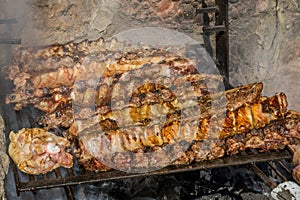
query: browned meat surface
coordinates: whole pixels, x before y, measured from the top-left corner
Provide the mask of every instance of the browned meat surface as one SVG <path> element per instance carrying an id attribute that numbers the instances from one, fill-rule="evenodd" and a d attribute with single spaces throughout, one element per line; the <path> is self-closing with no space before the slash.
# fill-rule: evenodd
<path id="1" fill-rule="evenodd" d="M 165 151 L 165 146 L 156 147 L 156 146 L 149 149 L 112 153 L 99 158 L 93 157 L 82 142 L 80 142 L 79 158 L 79 162 L 87 169 L 94 171 L 105 171 L 114 168 L 126 170 L 140 170 L 140 168 L 156 168 L 171 163 L 175 165 L 180 164 L 188 164 L 201 161 L 215 159 L 221 157 L 233 155 L 246 150 L 247 149 L 256 149 L 259 151 L 263 152 L 271 150 L 277 150 L 285 148 L 287 145 L 292 144 L 294 139 L 300 139 L 300 129 L 298 128 L 300 123 L 300 114 L 290 110 L 287 114 L 286 118 L 272 121 L 271 123 L 261 128 L 252 130 L 246 133 L 217 139 L 208 139 L 197 141 L 190 143 L 183 142 L 174 144 L 167 147 L 169 151 Z M 299 167 L 296 167 L 293 173 L 297 180 L 299 180 Z M 85 153 L 80 153 L 81 149 Z M 187 149 L 187 151 L 182 150 Z"/>
<path id="2" fill-rule="evenodd" d="M 254 148 L 263 151 L 282 148 L 299 138 L 299 113 L 291 111 L 287 113 L 287 101 L 284 93 L 279 93 L 271 97 L 261 97 L 263 83 L 251 84 L 224 91 L 223 77 L 212 72 L 195 57 L 187 57 L 186 48 L 176 48 L 160 49 L 144 46 L 135 46 L 113 40 L 109 41 L 99 40 L 90 42 L 71 43 L 46 47 L 28 48 L 19 49 L 15 55 L 13 65 L 9 66 L 8 74 L 15 86 L 11 94 L 7 96 L 6 103 L 15 104 L 14 109 L 19 110 L 30 104 L 46 113 L 36 121 L 46 129 L 24 129 L 16 134 L 12 132 L 10 137 L 12 141 L 9 150 L 11 156 L 21 170 L 27 173 L 35 174 L 44 173 L 60 166 L 71 167 L 73 163 L 72 158 L 64 149 L 69 146 L 68 140 L 54 135 L 46 131 L 57 126 L 68 129 L 68 139 L 77 141 L 79 146 L 75 151 L 80 163 L 88 170 L 103 171 L 113 168 L 124 170 L 154 169 L 171 164 L 187 164 L 192 162 L 213 159 L 228 155 L 232 155 L 250 148 Z M 168 12 L 175 8 L 180 2 L 171 1 L 157 7 Z M 163 12 L 152 10 L 163 16 Z"/>
<path id="3" fill-rule="evenodd" d="M 62 166 L 63 167 L 69 168 L 73 166 L 73 157 L 71 154 L 67 153 L 65 149 L 71 145 L 68 140 L 62 137 L 56 136 L 55 134 L 48 132 L 44 129 L 36 128 L 28 129 L 30 128 L 24 128 L 16 133 L 12 132 L 10 134 L 10 142 L 8 151 L 10 156 L 20 170 L 26 173 L 31 174 L 41 174 L 46 173 L 54 169 Z"/>
<path id="4" fill-rule="evenodd" d="M 71 43 L 64 45 L 57 45 L 41 48 L 27 48 L 18 50 L 14 59 L 14 65 L 9 67 L 9 77 L 14 83 L 15 87 L 13 93 L 7 96 L 6 103 L 11 103 L 15 104 L 15 109 L 19 110 L 24 106 L 31 104 L 40 109 L 46 112 L 52 112 L 63 105 L 74 97 L 78 99 L 77 103 L 80 102 L 80 98 L 87 102 L 86 97 L 92 93 L 88 91 L 91 87 L 94 89 L 95 103 L 100 106 L 107 105 L 113 91 L 119 88 L 126 94 L 134 92 L 137 86 L 146 82 L 155 80 L 155 85 L 160 84 L 166 87 L 175 87 L 179 94 L 177 95 L 185 95 L 183 88 L 189 83 L 194 96 L 199 96 L 220 91 L 220 85 L 222 82 L 222 77 L 218 75 L 197 73 L 197 58 L 184 58 L 184 50 L 175 48 L 170 51 L 145 47 L 144 48 L 127 45 L 114 40 L 105 42 L 99 40 L 92 42 Z M 62 64 L 56 68 L 57 63 L 66 56 L 72 56 L 77 61 L 67 65 Z M 113 99 L 113 103 L 124 106 L 124 100 L 117 92 Z M 53 67 L 44 67 L 44 65 L 49 65 L 53 61 Z M 130 102 L 134 103 L 136 99 Z"/>
<path id="5" fill-rule="evenodd" d="M 234 154 L 242 150 L 249 148 L 258 148 L 266 150 L 281 148 L 288 144 L 287 138 L 272 130 L 278 125 L 271 125 L 263 131 L 263 138 L 257 133 L 250 133 L 251 137 L 244 139 L 241 137 L 237 142 L 234 137 L 226 142 L 227 148 L 222 147 L 226 138 L 239 134 L 244 134 L 252 130 L 261 128 L 270 123 L 277 122 L 283 128 L 282 119 L 286 112 L 286 102 L 285 95 L 281 93 L 275 96 L 268 98 L 262 97 L 259 102 L 243 106 L 236 110 L 227 112 L 231 114 L 227 118 L 231 117 L 231 123 L 223 124 L 215 124 L 221 127 L 218 133 L 214 126 L 213 132 L 209 132 L 210 126 L 210 119 L 192 118 L 189 122 L 188 118 L 182 119 L 182 125 L 180 120 L 171 122 L 170 124 L 164 125 L 158 124 L 146 127 L 136 126 L 125 128 L 121 128 L 110 131 L 102 131 L 94 127 L 90 129 L 86 130 L 79 134 L 80 148 L 89 153 L 88 155 L 100 159 L 104 159 L 106 164 L 108 158 L 116 154 L 133 152 L 148 147 L 154 148 L 165 145 L 173 147 L 182 142 L 186 142 L 191 143 L 196 140 L 196 143 L 191 146 L 192 150 L 185 155 L 189 158 L 184 160 L 196 161 L 220 157 L 227 153 Z M 161 163 L 155 162 L 157 166 L 154 165 L 150 167 L 163 166 L 169 159 Z M 173 158 L 175 157 L 163 153 L 164 158 Z M 264 119 L 264 123 L 260 122 L 254 118 L 257 117 Z M 245 110 L 249 110 L 249 115 L 242 114 Z M 114 162 L 109 160 L 112 166 L 116 166 Z M 247 125 L 250 128 L 241 128 Z M 241 115 L 246 119 L 242 120 Z M 182 154 L 183 150 L 179 152 Z"/>
<path id="6" fill-rule="evenodd" d="M 165 143 L 172 143 L 184 140 L 190 142 L 194 140 L 198 140 L 212 137 L 216 138 L 228 136 L 247 132 L 255 128 L 260 128 L 274 120 L 282 118 L 285 114 L 287 105 L 285 95 L 281 93 L 270 98 L 262 97 L 259 102 L 244 106 L 232 111 L 228 111 L 225 119 L 221 119 L 215 120 L 209 117 L 203 118 L 199 114 L 191 117 L 185 116 L 181 118 L 171 114 L 163 109 L 155 109 L 156 113 L 152 114 L 150 120 L 155 121 L 152 123 L 147 123 L 145 127 L 140 121 L 135 122 L 134 119 L 147 119 L 147 111 L 139 111 L 136 116 L 132 117 L 130 111 L 126 110 L 122 110 L 114 115 L 113 112 L 103 116 L 96 116 L 96 118 L 89 118 L 87 122 L 83 124 L 82 121 L 75 121 L 78 132 L 74 134 L 79 136 L 81 140 L 86 141 L 85 144 L 90 143 L 87 141 L 98 140 L 106 144 L 101 146 L 104 148 L 97 150 L 100 154 L 108 152 L 131 151 L 148 146 L 156 146 Z M 109 130 L 109 127 L 101 127 L 101 122 L 109 119 L 115 121 L 118 126 L 113 130 Z M 163 124 L 159 117 L 169 115 Z M 95 148 L 95 144 L 91 144 L 91 148 Z M 101 131 L 101 129 L 107 130 L 109 131 Z M 215 123 L 213 126 L 209 123 Z M 89 129 L 91 124 L 93 128 Z M 95 127 L 100 124 L 99 128 Z"/>
<path id="7" fill-rule="evenodd" d="M 191 98 L 188 102 L 190 106 L 194 105 L 198 105 L 202 113 L 204 113 L 211 109 L 211 102 L 213 99 L 216 103 L 219 98 L 221 102 L 223 98 L 226 97 L 226 106 L 227 110 L 234 110 L 243 105 L 246 104 L 257 102 L 261 96 L 262 88 L 263 87 L 261 83 L 256 83 L 239 87 L 219 93 L 205 96 L 197 100 Z M 74 117 L 73 109 L 71 105 L 60 109 L 55 110 L 54 112 L 45 114 L 45 115 L 38 118 L 37 121 L 39 124 L 45 127 L 50 128 L 57 126 L 69 127 L 73 123 Z M 149 90 L 148 89 L 146 93 L 141 90 L 144 88 L 140 88 L 132 95 L 132 99 L 136 99 L 133 97 L 138 97 L 142 99 L 136 101 L 143 105 L 150 101 L 148 104 L 163 102 L 168 100 L 159 94 L 157 90 L 153 91 Z M 83 108 L 81 112 L 79 111 L 76 112 L 76 116 L 81 119 L 90 116 L 97 114 L 109 116 L 107 113 L 111 112 L 110 106 L 104 105 L 96 108 L 95 112 L 88 108 Z M 102 120 L 103 128 L 106 126 L 105 123 L 109 123 L 112 121 Z M 142 97 L 137 94 L 141 94 L 142 92 L 146 94 L 143 99 Z M 150 98 L 151 96 L 154 99 L 151 103 Z M 131 103 L 130 106 L 132 106 L 137 105 Z M 88 99 L 86 98 L 78 97 L 81 99 Z M 173 104 L 163 104 L 167 106 Z M 149 100 L 147 100 L 147 96 L 149 96 Z M 193 112 L 193 109 L 188 110 Z M 182 98 L 186 98 L 183 95 Z M 220 104 L 219 107 L 223 107 Z M 104 95 L 108 93 L 103 93 Z M 214 105 L 217 107 L 219 105 Z M 173 98 L 169 99 L 172 100 Z M 92 126 L 92 124 L 89 125 Z"/>
<path id="8" fill-rule="evenodd" d="M 38 125 L 45 127 L 43 128 L 50 129 L 56 127 L 62 127 L 67 128 L 71 126 L 73 124 L 74 120 L 74 114 L 73 109 L 70 105 L 70 107 L 65 107 L 58 109 L 51 113 L 48 113 L 37 118 L 36 120 Z"/>
<path id="9" fill-rule="evenodd" d="M 293 170 L 292 175 L 295 181 L 300 184 L 300 146 L 299 142 L 300 134 L 300 120 L 298 120 L 300 117 L 300 112 L 292 111 L 288 113 L 288 120 L 286 124 L 285 125 L 286 129 L 288 129 L 291 137 L 295 140 L 297 140 L 296 142 L 294 141 L 293 140 L 292 145 L 289 146 L 290 148 L 293 152 L 294 153 L 293 158 L 293 165 L 295 166 Z"/>

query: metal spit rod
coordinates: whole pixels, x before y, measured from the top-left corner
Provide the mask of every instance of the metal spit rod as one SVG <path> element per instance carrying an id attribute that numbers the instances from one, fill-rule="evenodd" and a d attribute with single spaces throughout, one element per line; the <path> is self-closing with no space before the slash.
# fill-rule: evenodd
<path id="1" fill-rule="evenodd" d="M 21 39 L 4 38 L 3 38 L 0 38 L 0 44 L 21 44 Z M 0 24 L 13 24 L 17 23 L 17 20 L 15 19 L 0 19 Z"/>
<path id="2" fill-rule="evenodd" d="M 17 23 L 17 20 L 15 19 L 0 19 L 0 24 L 13 24 Z"/>
<path id="3" fill-rule="evenodd" d="M 17 39 L 5 38 L 0 38 L 0 44 L 21 44 L 21 39 Z"/>

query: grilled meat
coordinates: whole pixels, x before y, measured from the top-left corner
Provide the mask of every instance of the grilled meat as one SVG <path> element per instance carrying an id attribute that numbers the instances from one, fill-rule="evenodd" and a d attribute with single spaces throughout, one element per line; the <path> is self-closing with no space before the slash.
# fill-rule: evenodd
<path id="1" fill-rule="evenodd" d="M 68 140 L 62 137 L 56 136 L 55 134 L 48 132 L 44 129 L 36 128 L 28 129 L 30 128 L 24 128 L 16 133 L 12 132 L 10 134 L 10 144 L 8 150 L 10 156 L 20 170 L 26 173 L 31 174 L 41 174 L 46 173 L 52 170 L 61 166 L 68 168 L 73 167 L 73 156 L 66 152 L 65 148 L 67 148 L 70 144 Z"/>
<path id="2" fill-rule="evenodd" d="M 166 164 L 180 165 L 207 160 L 215 159 L 221 157 L 233 155 L 246 150 L 247 149 L 256 149 L 261 152 L 272 150 L 284 149 L 287 145 L 292 144 L 294 139 L 300 139 L 300 129 L 298 128 L 300 123 L 300 114 L 293 111 L 288 111 L 285 118 L 281 118 L 273 121 L 269 124 L 261 128 L 255 129 L 242 134 L 229 136 L 224 138 L 208 138 L 190 143 L 183 141 L 172 145 L 164 146 L 157 146 L 144 149 L 139 149 L 135 151 L 129 151 L 113 153 L 99 157 L 92 156 L 91 151 L 89 151 L 82 141 L 80 141 L 79 158 L 79 162 L 87 169 L 93 171 L 105 171 L 114 168 L 132 172 L 139 171 L 143 168 L 148 169 L 166 166 Z M 294 168 L 294 177 L 299 178 L 299 167 Z M 165 160 L 167 162 L 162 162 L 161 160 Z M 80 151 L 84 151 L 84 153 L 80 153 Z"/>
<path id="3" fill-rule="evenodd" d="M 103 89 L 108 89 L 108 93 L 112 92 L 112 88 L 116 88 L 123 84 L 138 87 L 139 82 L 147 80 L 155 80 L 160 84 L 166 86 L 183 86 L 183 82 L 187 81 L 192 84 L 195 91 L 201 93 L 212 93 L 216 92 L 213 88 L 218 88 L 217 84 L 222 82 L 222 77 L 217 75 L 209 74 L 199 74 L 196 67 L 198 64 L 196 58 L 184 58 L 184 50 L 176 50 L 178 54 L 161 49 L 156 49 L 146 48 L 128 52 L 124 54 L 118 53 L 103 52 L 94 46 L 87 42 L 86 45 L 82 43 L 72 45 L 72 48 L 80 49 L 80 46 L 87 46 L 82 49 L 90 49 L 89 51 L 99 53 L 97 54 L 88 54 L 81 51 L 73 53 L 79 56 L 86 56 L 72 66 L 61 65 L 63 66 L 40 70 L 35 68 L 30 71 L 31 66 L 24 67 L 29 63 L 34 62 L 35 58 L 39 61 L 39 65 L 42 65 L 44 59 L 42 55 L 44 55 L 48 58 L 49 55 L 60 58 L 62 53 L 63 46 L 55 46 L 30 52 L 36 56 L 29 56 L 28 53 L 15 60 L 20 69 L 14 66 L 10 68 L 12 72 L 16 72 L 16 74 L 11 74 L 10 77 L 14 82 L 15 86 L 14 93 L 7 96 L 6 103 L 15 103 L 15 109 L 19 110 L 24 106 L 38 102 L 47 105 L 55 105 L 57 108 L 60 104 L 53 96 L 51 103 L 51 98 L 47 98 L 44 102 L 40 102 L 40 98 L 48 97 L 52 94 L 56 96 L 61 95 L 69 95 L 68 98 L 63 98 L 63 105 L 66 100 L 71 98 L 72 94 L 73 85 L 80 84 L 79 92 L 75 89 L 75 94 L 72 96 L 80 97 L 85 97 L 84 88 L 81 88 L 83 80 L 87 86 L 92 82 L 96 82 L 94 86 L 96 90 L 97 104 L 105 104 L 108 96 Z M 49 108 L 36 105 L 36 107 L 40 108 L 44 111 L 49 112 L 55 110 L 55 108 Z M 110 59 L 110 53 L 117 57 L 111 58 Z M 104 60 L 103 54 L 108 55 Z M 125 88 L 130 91 L 133 88 Z M 100 98 L 104 98 L 101 94 L 105 94 L 104 99 Z M 108 44 L 113 43 L 111 40 Z M 120 103 L 118 99 L 115 100 Z"/>
<path id="4" fill-rule="evenodd" d="M 97 40 L 93 41 L 88 41 L 86 40 L 79 43 L 75 43 L 71 42 L 63 45 L 59 44 L 52 45 L 47 47 L 33 47 L 19 48 L 16 52 L 13 57 L 13 63 L 8 69 L 8 75 L 9 79 L 13 80 L 21 73 L 29 74 L 34 75 L 34 74 L 56 69 L 63 66 L 66 67 L 70 67 L 74 66 L 78 63 L 82 63 L 86 59 L 92 55 L 97 55 L 99 59 L 105 60 L 108 58 L 115 59 L 120 57 L 120 53 L 117 53 L 121 50 L 128 51 L 128 47 L 132 48 L 132 46 L 119 42 L 114 39 L 110 41 L 104 41 L 101 37 Z"/>
<path id="5" fill-rule="evenodd" d="M 78 118 L 83 112 L 82 118 L 87 118 L 94 115 L 112 115 L 107 113 L 113 109 L 117 109 L 124 113 L 130 106 L 134 110 L 142 110 L 138 107 L 144 107 L 141 105 L 154 105 L 151 107 L 162 107 L 158 104 L 163 102 L 167 109 L 173 109 L 180 100 L 182 106 L 185 104 L 196 105 L 200 103 L 196 100 L 192 100 L 202 95 L 207 95 L 207 93 L 217 91 L 217 88 L 222 84 L 219 76 L 208 75 L 204 77 L 216 78 L 216 81 L 210 81 L 210 86 L 208 87 L 206 83 L 201 86 L 198 84 L 194 84 L 194 86 L 189 88 L 182 87 L 178 87 L 175 94 L 171 91 L 164 87 L 159 85 L 157 86 L 152 83 L 148 84 L 147 83 L 133 92 L 132 96 L 129 98 L 124 94 L 130 94 L 130 88 L 123 88 L 123 92 L 122 91 L 118 82 L 113 88 L 108 87 L 106 84 L 100 85 L 99 89 L 89 88 L 81 90 L 72 91 L 70 95 L 66 94 L 55 93 L 48 97 L 31 99 L 34 101 L 28 101 L 25 103 L 34 103 L 34 106 L 45 112 L 50 113 L 45 115 L 42 119 L 38 119 L 40 124 L 52 124 L 45 121 L 47 119 L 52 120 L 50 116 L 52 116 L 58 119 L 60 115 L 58 114 L 66 110 L 70 113 L 72 108 L 76 110 L 75 114 Z M 120 92 L 112 97 L 111 96 L 112 89 Z M 94 108 L 88 112 L 86 111 L 90 108 Z M 198 78 L 195 74 L 192 76 Z M 197 90 L 193 88 L 197 86 Z M 20 104 L 16 104 L 15 108 Z M 59 113 L 54 115 L 51 113 Z M 123 93 L 124 96 L 119 95 Z M 201 74 L 199 77 L 203 77 Z M 61 107 L 63 109 L 57 109 Z"/>
<path id="6" fill-rule="evenodd" d="M 57 126 L 69 128 L 69 137 L 77 137 L 79 145 L 78 155 L 80 163 L 90 170 L 101 171 L 116 168 L 124 170 L 145 168 L 150 169 L 161 167 L 173 163 L 187 163 L 235 154 L 249 148 L 257 148 L 263 151 L 281 148 L 289 144 L 291 138 L 298 138 L 299 132 L 291 122 L 298 121 L 299 117 L 283 119 L 286 113 L 287 104 L 285 95 L 281 93 L 269 98 L 261 97 L 262 83 L 253 84 L 222 92 L 222 77 L 213 73 L 209 73 L 205 66 L 199 71 L 199 61 L 193 57 L 187 58 L 186 51 L 181 48 L 167 49 L 159 49 L 133 46 L 113 40 L 105 42 L 101 39 L 93 42 L 70 43 L 65 45 L 54 45 L 49 47 L 20 49 L 14 57 L 14 62 L 9 71 L 9 78 L 14 81 L 15 88 L 12 94 L 7 96 L 6 103 L 15 103 L 15 110 L 30 104 L 47 113 L 38 119 L 38 123 L 48 128 Z M 22 171 L 33 174 L 45 173 L 59 166 L 71 167 L 73 163 L 71 155 L 65 152 L 64 146 L 70 146 L 67 141 L 42 129 L 24 129 L 16 134 L 12 132 L 10 136 L 12 141 L 9 150 L 11 156 Z M 282 131 L 288 132 L 288 136 L 284 137 Z"/>
<path id="7" fill-rule="evenodd" d="M 47 97 L 36 98 L 32 99 L 28 99 L 25 103 L 26 104 L 20 103 L 16 103 L 13 108 L 16 110 L 20 110 L 22 109 L 24 105 L 31 104 L 33 104 L 34 107 L 42 111 L 49 113 L 49 112 L 53 112 L 58 109 L 62 107 L 64 107 L 72 103 L 71 102 L 70 96 L 69 94 L 59 93 L 53 93 L 53 94 Z"/>
<path id="8" fill-rule="evenodd" d="M 68 106 L 69 107 L 65 107 L 55 110 L 54 112 L 45 114 L 39 117 L 38 116 L 36 120 L 37 124 L 38 124 L 48 130 L 55 127 L 61 127 L 68 128 L 73 124 L 74 120 L 74 115 L 73 108 Z"/>
<path id="9" fill-rule="evenodd" d="M 297 165 L 293 170 L 292 175 L 295 181 L 299 184 L 300 184 L 300 165 Z"/>
<path id="10" fill-rule="evenodd" d="M 112 103 L 116 107 L 126 107 L 129 99 L 130 106 L 137 107 L 145 103 L 149 103 L 154 104 L 160 101 L 171 101 L 176 98 L 188 98 L 201 96 L 217 92 L 222 84 L 222 76 L 212 75 L 195 74 L 177 78 L 179 79 L 170 79 L 169 85 L 176 93 L 172 95 L 170 90 L 162 85 L 151 83 L 147 83 L 143 85 L 136 90 L 133 86 L 139 86 L 141 79 L 137 80 L 133 80 L 126 82 L 121 82 L 115 83 L 117 80 L 111 79 L 112 84 L 110 85 L 105 83 L 93 86 L 85 86 L 86 83 L 81 83 L 75 84 L 74 89 L 65 86 L 53 89 L 36 89 L 27 91 L 21 90 L 21 92 L 17 92 L 9 95 L 6 99 L 6 103 L 15 103 L 14 109 L 19 110 L 24 106 L 31 104 L 43 111 L 48 113 L 54 111 L 58 107 L 64 105 L 68 102 L 76 104 L 78 106 L 85 107 L 94 104 L 97 106 L 105 106 Z M 185 87 L 183 83 L 187 79 L 192 79 L 193 82 L 188 82 L 194 86 Z M 33 97 L 25 94 L 30 92 Z M 128 94 L 132 94 L 132 96 L 128 98 Z M 124 87 L 125 85 L 131 86 L 133 87 Z M 35 92 L 39 95 L 33 96 Z M 105 78 L 103 82 L 108 81 Z M 207 78 L 207 81 L 202 80 Z M 39 94 L 45 94 L 43 96 Z"/>
<path id="11" fill-rule="evenodd" d="M 269 98 L 262 97 L 258 102 L 243 106 L 233 111 L 228 111 L 225 120 L 215 120 L 216 124 L 211 125 L 212 118 L 203 118 L 195 116 L 190 118 L 186 118 L 175 120 L 165 124 L 160 123 L 148 126 L 130 126 L 123 128 L 118 127 L 116 130 L 106 131 L 100 128 L 94 127 L 79 133 L 79 139 L 81 146 L 85 153 L 87 152 L 94 157 L 100 160 L 105 160 L 115 154 L 125 152 L 131 152 L 148 147 L 161 147 L 165 145 L 175 145 L 184 141 L 190 143 L 194 141 L 206 141 L 200 145 L 208 143 L 209 145 L 208 151 L 214 150 L 211 157 L 226 153 L 218 146 L 213 146 L 218 143 L 210 141 L 219 141 L 220 139 L 229 137 L 233 135 L 246 133 L 255 128 L 261 128 L 268 124 L 272 121 L 282 119 L 286 111 L 287 105 L 285 95 L 281 93 Z M 254 140 L 249 139 L 244 146 L 241 144 L 236 147 L 230 145 L 228 152 L 238 152 L 230 149 L 238 148 L 240 149 L 253 147 L 258 148 L 258 142 Z M 275 139 L 276 141 L 275 133 L 270 135 L 265 132 L 265 141 Z M 125 117 L 120 116 L 120 119 L 127 119 Z M 198 151 L 204 147 L 200 146 Z M 258 141 L 262 141 L 259 137 Z M 259 118 L 263 121 L 258 121 Z M 163 165 L 160 162 L 159 166 Z M 168 157 L 171 155 L 164 155 Z"/>
<path id="12" fill-rule="evenodd" d="M 13 72 L 18 71 L 8 77 L 13 80 L 16 88 L 24 87 L 43 88 L 45 87 L 52 88 L 62 85 L 68 86 L 73 84 L 75 80 L 88 80 L 94 78 L 105 77 L 128 71 L 132 69 L 137 69 L 146 64 L 152 64 L 165 63 L 169 65 L 174 65 L 174 67 L 179 67 L 185 65 L 195 65 L 196 60 L 183 58 L 182 54 L 171 53 L 168 51 L 161 49 L 147 48 L 120 54 L 122 49 L 117 52 L 97 52 L 94 54 L 90 53 L 83 56 L 81 52 L 75 57 L 81 57 L 81 59 L 77 62 L 70 66 L 63 65 L 55 68 L 40 70 L 35 69 L 29 70 L 32 66 L 28 66 L 25 70 L 20 71 L 14 66 L 11 67 Z M 28 65 L 25 63 L 16 61 L 15 64 L 19 66 Z M 80 42 L 77 46 L 80 46 Z M 38 64 L 42 65 L 43 63 Z"/>
<path id="13" fill-rule="evenodd" d="M 293 162 L 294 168 L 292 174 L 293 177 L 296 182 L 300 184 L 300 147 L 299 143 L 300 139 L 300 119 L 299 121 L 300 116 L 300 112 L 292 111 L 290 111 L 287 116 L 287 123 L 285 124 L 285 128 L 290 132 L 289 136 L 293 138 L 293 140 L 291 143 L 290 148 L 293 152 Z"/>
<path id="14" fill-rule="evenodd" d="M 293 152 L 293 162 L 294 168 L 292 174 L 292 175 L 294 179 L 297 183 L 300 183 L 300 145 L 298 144 L 296 145 L 291 145 L 289 146 L 290 148 Z M 300 124 L 299 122 L 299 126 L 300 128 Z"/>
<path id="15" fill-rule="evenodd" d="M 51 95 L 54 101 L 57 97 L 53 95 L 63 95 L 71 93 L 72 89 L 72 87 L 67 87 L 62 85 L 62 86 L 55 88 L 48 88 L 36 89 L 28 88 L 30 89 L 19 88 L 12 93 L 7 96 L 6 99 L 6 104 L 15 103 L 19 104 L 20 109 L 28 104 L 34 104 L 42 98 L 47 97 L 51 97 Z"/>
<path id="16" fill-rule="evenodd" d="M 262 83 L 256 83 L 239 87 L 219 93 L 208 95 L 201 97 L 197 100 L 190 99 L 189 103 L 194 105 L 194 104 L 199 106 L 201 113 L 207 112 L 207 110 L 211 110 L 212 102 L 211 104 L 212 98 L 216 103 L 219 99 L 221 102 L 223 98 L 226 97 L 226 106 L 227 110 L 234 110 L 243 105 L 247 103 L 253 103 L 258 101 L 261 96 L 262 88 L 263 87 Z M 48 113 L 42 116 L 37 119 L 38 124 L 44 127 L 51 128 L 55 126 L 59 126 L 68 127 L 73 123 L 74 113 L 74 106 L 69 105 L 69 106 L 58 109 L 51 113 Z M 96 110 L 86 108 L 76 112 L 76 116 L 80 119 L 88 116 L 92 116 L 96 114 L 104 115 L 111 111 L 111 106 L 103 105 L 104 106 L 97 107 Z M 158 96 L 156 89 L 155 91 L 148 90 L 145 94 L 146 94 L 142 100 L 137 100 L 137 102 L 141 101 L 142 105 L 148 103 L 146 102 L 151 102 L 151 99 L 147 100 L 147 96 L 152 97 L 154 96 L 156 98 L 151 98 L 156 102 L 163 102 L 168 99 Z M 138 94 L 142 94 L 142 87 L 132 94 L 132 100 L 135 100 L 135 96 L 141 98 Z M 107 92 L 104 92 L 102 96 L 106 96 Z M 95 104 L 100 105 L 100 103 L 95 101 Z M 105 97 L 101 97 L 102 101 L 103 102 Z M 129 105 L 136 107 L 133 103 Z M 103 89 L 100 91 L 108 91 Z M 174 98 L 172 96 L 171 100 Z M 96 96 L 97 94 L 92 95 Z"/>
<path id="17" fill-rule="evenodd" d="M 269 124 L 264 127 L 257 129 L 253 129 L 245 134 L 235 135 L 229 137 L 223 138 L 218 141 L 213 140 L 209 141 L 209 140 L 198 141 L 191 145 L 188 151 L 183 154 L 181 158 L 174 162 L 174 164 L 187 164 L 193 161 L 200 161 L 213 159 L 224 156 L 229 155 L 233 155 L 238 153 L 247 149 L 256 149 L 262 152 L 273 150 L 277 150 L 285 148 L 287 145 L 292 144 L 294 139 L 300 139 L 300 128 L 297 132 L 297 134 L 293 133 L 291 129 L 287 128 L 287 124 L 291 123 L 292 120 L 295 123 L 293 129 L 297 127 L 296 123 L 300 123 L 300 117 L 295 118 L 293 111 L 289 111 L 285 118 L 273 121 Z M 214 148 L 219 148 L 224 150 L 218 154 L 214 154 Z"/>

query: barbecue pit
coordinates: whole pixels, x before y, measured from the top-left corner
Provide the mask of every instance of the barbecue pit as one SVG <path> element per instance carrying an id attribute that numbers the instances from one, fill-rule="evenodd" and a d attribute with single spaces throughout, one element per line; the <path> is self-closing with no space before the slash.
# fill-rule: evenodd
<path id="1" fill-rule="evenodd" d="M 14 175 L 16 191 L 18 195 L 25 191 L 31 191 L 35 193 L 40 189 L 46 189 L 58 187 L 65 189 L 67 199 L 74 199 L 74 193 L 73 189 L 80 184 L 88 183 L 95 183 L 101 181 L 107 181 L 118 180 L 128 178 L 135 178 L 178 173 L 182 173 L 199 170 L 232 166 L 247 165 L 271 188 L 275 188 L 278 182 L 272 180 L 267 176 L 274 176 L 274 173 L 281 177 L 281 181 L 288 181 L 287 177 L 291 169 L 291 165 L 287 162 L 291 159 L 292 155 L 290 151 L 286 150 L 263 153 L 254 152 L 245 152 L 240 155 L 222 158 L 215 160 L 192 164 L 187 166 L 171 166 L 160 170 L 142 174 L 130 174 L 118 171 L 113 171 L 98 173 L 94 173 L 88 172 L 76 166 L 71 169 L 57 169 L 49 174 L 37 176 L 26 175 L 19 171 L 13 163 L 12 166 L 12 171 Z M 231 87 L 229 83 L 229 58 L 228 1 L 217 1 L 213 4 L 202 2 L 202 8 L 198 8 L 197 12 L 203 14 L 203 31 L 201 34 L 205 37 L 213 41 L 205 41 L 205 47 L 215 60 L 217 66 L 225 79 L 225 85 L 227 89 Z M 14 111 L 8 106 L 2 103 L 1 111 L 3 116 L 10 116 L 6 119 L 6 132 L 8 135 L 8 130 L 17 130 L 23 127 L 33 127 L 36 125 L 35 116 L 41 115 L 38 111 L 31 107 L 25 109 L 19 112 Z M 0 43 L 11 44 L 20 44 L 22 40 L 18 39 L 2 38 Z M 16 19 L 7 19 L 0 22 L 4 24 L 17 23 Z M 264 163 L 273 169 L 268 172 L 263 172 L 264 165 L 256 164 L 257 163 Z M 6 84 L 1 86 L 3 91 L 8 91 L 10 86 Z M 211 25 L 211 17 L 214 17 L 215 24 Z M 2 100 L 3 103 L 5 97 L 1 96 Z M 282 169 L 287 173 L 285 174 L 281 171 Z"/>

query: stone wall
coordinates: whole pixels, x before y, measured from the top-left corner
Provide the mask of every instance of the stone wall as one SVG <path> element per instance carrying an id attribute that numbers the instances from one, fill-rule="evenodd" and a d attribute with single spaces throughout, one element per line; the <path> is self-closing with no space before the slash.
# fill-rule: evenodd
<path id="1" fill-rule="evenodd" d="M 264 95 L 272 95 L 276 92 L 284 91 L 287 95 L 290 109 L 300 110 L 300 2 L 296 0 L 281 0 L 283 1 L 273 0 L 251 1 L 245 0 L 232 0 L 229 8 L 230 14 L 230 77 L 231 83 L 235 86 L 242 84 L 259 81 L 264 82 Z"/>
<path id="2" fill-rule="evenodd" d="M 62 0 L 58 1 L 52 0 L 27 0 L 23 1 L 13 0 L 0 0 L 0 18 L 17 18 L 19 23 L 11 26 L 9 32 L 13 38 L 21 37 L 23 46 L 42 45 L 57 43 L 65 43 L 71 41 L 80 41 L 86 39 L 93 40 L 100 37 L 108 38 L 119 32 L 133 28 L 147 26 L 159 26 L 174 29 L 184 33 L 192 38 L 202 42 L 203 40 L 200 34 L 202 27 L 202 18 L 195 10 L 201 6 L 198 0 L 149 0 L 145 1 L 133 0 L 104 0 L 100 1 L 94 0 Z M 229 0 L 230 22 L 230 81 L 235 86 L 262 80 L 265 85 L 264 95 L 272 95 L 276 92 L 283 91 L 287 94 L 290 108 L 300 110 L 300 94 L 299 90 L 300 86 L 300 26 L 299 0 L 263 0 L 259 1 L 237 0 Z M 0 55 L 0 60 L 3 61 L 9 57 L 7 52 Z M 5 49 L 10 48 L 2 45 Z"/>
<path id="3" fill-rule="evenodd" d="M 65 43 L 71 41 L 79 42 L 85 39 L 94 40 L 100 37 L 107 38 L 122 31 L 139 27 L 159 26 L 161 27 L 175 29 L 186 34 L 195 39 L 202 40 L 200 33 L 202 29 L 202 16 L 196 13 L 197 8 L 201 7 L 200 1 L 188 0 L 163 0 L 159 1 L 155 0 L 142 1 L 136 0 L 104 0 L 100 1 L 94 0 L 62 0 L 58 1 L 52 0 L 29 0 L 25 1 L 11 0 L 0 0 L 0 18 L 17 18 L 18 22 L 13 31 L 15 35 L 21 38 L 23 46 L 42 45 L 47 45 L 55 43 Z"/>

